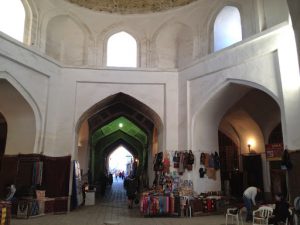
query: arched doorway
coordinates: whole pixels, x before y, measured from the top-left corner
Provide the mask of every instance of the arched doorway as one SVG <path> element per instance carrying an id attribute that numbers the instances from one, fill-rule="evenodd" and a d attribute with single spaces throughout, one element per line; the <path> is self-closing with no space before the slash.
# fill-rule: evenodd
<path id="1" fill-rule="evenodd" d="M 7 135 L 7 123 L 5 118 L 4 117 L 0 111 L 0 171 L 1 169 L 2 160 L 5 150 Z"/>
<path id="2" fill-rule="evenodd" d="M 271 129 L 281 121 L 280 107 L 276 98 L 263 87 L 245 82 L 239 83 L 232 81 L 224 84 L 208 98 L 207 102 L 203 103 L 193 118 L 192 137 L 192 148 L 211 154 L 217 151 L 221 154 L 222 149 L 226 149 L 227 144 L 230 148 L 237 149 L 233 151 L 239 157 L 231 157 L 229 163 L 237 167 L 232 167 L 232 171 L 229 175 L 227 171 L 217 171 L 216 179 L 204 179 L 196 180 L 195 185 L 201 192 L 212 191 L 220 191 L 222 188 L 225 192 L 226 182 L 228 188 L 233 187 L 240 187 L 240 190 L 231 190 L 231 193 L 240 193 L 236 197 L 240 198 L 243 191 L 248 185 L 254 185 L 262 188 L 267 195 L 270 194 L 270 175 L 267 169 L 270 161 L 266 159 L 265 152 L 265 145 Z M 238 172 L 236 176 L 233 177 L 233 172 Z M 249 141 L 252 141 L 249 149 Z M 234 180 L 240 183 L 233 183 Z M 221 177 L 226 172 L 227 175 Z M 222 136 L 218 138 L 218 134 Z M 226 159 L 221 160 L 226 161 Z"/>
<path id="3" fill-rule="evenodd" d="M 269 130 L 280 121 L 280 110 L 279 106 L 275 100 L 263 91 L 253 88 L 249 88 L 226 112 L 220 122 L 219 129 L 225 133 L 232 144 L 231 147 L 235 149 L 236 157 L 231 157 L 230 153 L 224 154 L 225 160 L 230 164 L 237 166 L 230 171 L 228 171 L 227 177 L 221 177 L 222 184 L 229 180 L 231 192 L 229 193 L 236 198 L 241 198 L 244 189 L 249 186 L 256 186 L 265 191 L 265 198 L 269 199 L 272 192 L 269 185 L 270 175 L 267 169 L 270 162 L 265 153 Z M 219 141 L 220 155 L 221 153 L 221 149 L 225 149 L 223 143 Z"/>
<path id="4" fill-rule="evenodd" d="M 152 164 L 153 157 L 157 149 L 162 146 L 162 123 L 158 115 L 150 108 L 141 102 L 130 96 L 123 93 L 119 93 L 108 97 L 92 107 L 83 115 L 78 123 L 77 127 L 78 137 L 77 135 L 78 157 L 83 173 L 83 179 L 87 179 L 92 185 L 100 185 L 103 176 L 108 174 L 109 170 L 108 160 L 112 152 L 121 145 L 125 147 L 133 156 L 139 162 L 136 171 L 137 176 L 140 181 L 140 186 L 147 186 L 154 178 L 152 167 L 148 168 L 149 161 Z"/>

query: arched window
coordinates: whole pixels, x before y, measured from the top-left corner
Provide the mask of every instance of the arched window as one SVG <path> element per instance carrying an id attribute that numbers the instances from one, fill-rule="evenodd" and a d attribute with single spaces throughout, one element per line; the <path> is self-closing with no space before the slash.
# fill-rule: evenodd
<path id="1" fill-rule="evenodd" d="M 24 29 L 25 19 L 25 10 L 23 4 L 20 0 L 3 0 L 1 1 L 0 2 L 0 31 L 18 40 L 18 41 L 23 42 Z"/>
<path id="2" fill-rule="evenodd" d="M 136 41 L 132 36 L 125 32 L 120 32 L 113 35 L 108 39 L 107 46 L 107 66 L 126 67 L 137 67 L 137 45 Z"/>
<path id="3" fill-rule="evenodd" d="M 220 12 L 216 18 L 214 25 L 214 51 L 217 51 L 227 47 L 233 44 L 242 40 L 241 18 L 240 15 L 239 11 L 236 7 L 230 6 L 225 6 Z"/>

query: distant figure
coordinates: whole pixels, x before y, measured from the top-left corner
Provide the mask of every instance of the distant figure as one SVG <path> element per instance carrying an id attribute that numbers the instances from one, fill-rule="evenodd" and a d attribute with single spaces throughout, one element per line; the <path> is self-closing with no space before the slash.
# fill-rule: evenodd
<path id="1" fill-rule="evenodd" d="M 82 192 L 83 200 L 81 205 L 84 206 L 85 205 L 86 193 L 86 189 L 88 188 L 88 184 L 89 183 L 85 182 L 83 183 L 81 189 L 82 187 Z"/>
<path id="2" fill-rule="evenodd" d="M 128 200 L 128 208 L 132 209 L 133 207 L 133 200 L 135 199 L 137 192 L 138 187 L 138 183 L 136 177 L 135 177 L 131 174 L 125 179 L 124 183 L 124 187 L 125 187 Z"/>
<path id="3" fill-rule="evenodd" d="M 113 181 L 113 175 L 110 173 L 108 177 L 108 182 L 110 186 L 112 185 Z"/>
<path id="4" fill-rule="evenodd" d="M 106 175 L 102 172 L 100 175 L 99 179 L 100 185 L 100 192 L 101 196 L 104 196 L 106 190 L 106 186 L 108 182 L 106 181 L 108 180 Z"/>
<path id="5" fill-rule="evenodd" d="M 275 195 L 275 208 L 273 211 L 273 216 L 269 218 L 269 224 L 271 224 L 278 225 L 280 221 L 281 222 L 285 223 L 286 219 L 288 218 L 289 222 L 291 216 L 289 210 L 289 206 L 288 202 L 286 202 L 282 194 L 280 193 L 279 193 Z"/>
<path id="6" fill-rule="evenodd" d="M 115 176 L 115 178 L 118 183 L 118 173 L 116 171 Z"/>
<path id="7" fill-rule="evenodd" d="M 247 209 L 247 215 L 246 220 L 247 222 L 252 220 L 253 205 L 254 206 L 256 206 L 255 197 L 256 199 L 257 193 L 261 192 L 261 190 L 259 188 L 251 186 L 246 189 L 243 194 L 243 199 L 245 206 Z"/>

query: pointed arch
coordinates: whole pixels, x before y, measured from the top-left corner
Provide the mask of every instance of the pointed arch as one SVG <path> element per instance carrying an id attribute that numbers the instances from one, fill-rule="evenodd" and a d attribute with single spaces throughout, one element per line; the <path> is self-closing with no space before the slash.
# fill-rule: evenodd
<path id="1" fill-rule="evenodd" d="M 154 34 L 151 40 L 152 42 L 151 50 L 152 48 L 151 61 L 152 66 L 156 67 L 165 68 L 178 68 L 186 66 L 193 60 L 194 52 L 194 32 L 191 27 L 184 23 L 170 20 L 160 26 Z"/>
<path id="2" fill-rule="evenodd" d="M 54 48 L 51 53 L 54 58 L 66 64 L 70 64 L 73 66 L 81 66 L 87 64 L 88 60 L 88 48 L 93 45 L 94 41 L 92 33 L 88 26 L 80 20 L 79 20 L 77 16 L 70 12 L 67 13 L 63 10 L 57 8 L 47 12 L 41 19 L 39 32 L 37 40 L 40 48 L 47 52 L 47 49 L 51 51 L 51 46 L 49 46 L 49 38 L 57 36 L 63 36 L 63 38 L 53 38 L 54 42 L 52 44 Z M 59 29 L 57 33 L 52 30 L 49 34 L 51 23 L 58 26 L 51 26 L 55 29 Z M 61 45 L 66 45 L 65 49 L 60 49 Z M 70 29 L 66 29 L 71 27 L 72 31 L 72 35 L 70 35 Z M 70 51 L 70 49 L 76 49 L 76 52 Z M 61 23 L 59 23 L 59 18 L 63 19 Z M 75 45 L 77 47 L 71 47 Z M 62 34 L 66 33 L 66 35 Z"/>
<path id="3" fill-rule="evenodd" d="M 87 119 L 91 117 L 97 113 L 110 108 L 110 107 L 114 107 L 116 110 L 119 106 L 123 110 L 117 111 L 115 115 L 126 114 L 127 116 L 132 113 L 136 117 L 144 116 L 146 120 L 145 121 L 149 120 L 159 130 L 163 129 L 163 124 L 161 119 L 157 113 L 152 109 L 148 106 L 133 97 L 122 92 L 121 92 L 111 95 L 100 101 L 85 111 L 77 121 L 75 129 L 77 134 L 82 123 Z M 104 120 L 107 122 L 107 118 Z M 149 124 L 146 121 L 145 124 Z M 133 116 L 128 116 L 131 118 Z"/>
<path id="4" fill-rule="evenodd" d="M 29 106 L 32 111 L 34 115 L 35 129 L 34 139 L 34 143 L 32 151 L 34 153 L 40 153 L 42 150 L 42 141 L 44 126 L 42 119 L 42 115 L 37 103 L 28 91 L 12 76 L 9 73 L 5 72 L 0 72 L 0 79 L 4 80 L 14 88 L 16 89 L 16 90 L 21 96 Z"/>

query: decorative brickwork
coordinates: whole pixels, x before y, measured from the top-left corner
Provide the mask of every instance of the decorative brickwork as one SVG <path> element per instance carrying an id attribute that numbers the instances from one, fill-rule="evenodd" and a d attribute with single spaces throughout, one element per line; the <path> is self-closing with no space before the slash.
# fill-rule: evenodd
<path id="1" fill-rule="evenodd" d="M 66 0 L 72 3 L 97 11 L 104 11 L 114 13 L 128 14 L 132 13 L 136 13 L 155 12 L 167 10 L 172 8 L 181 6 L 186 5 L 197 0 Z"/>

